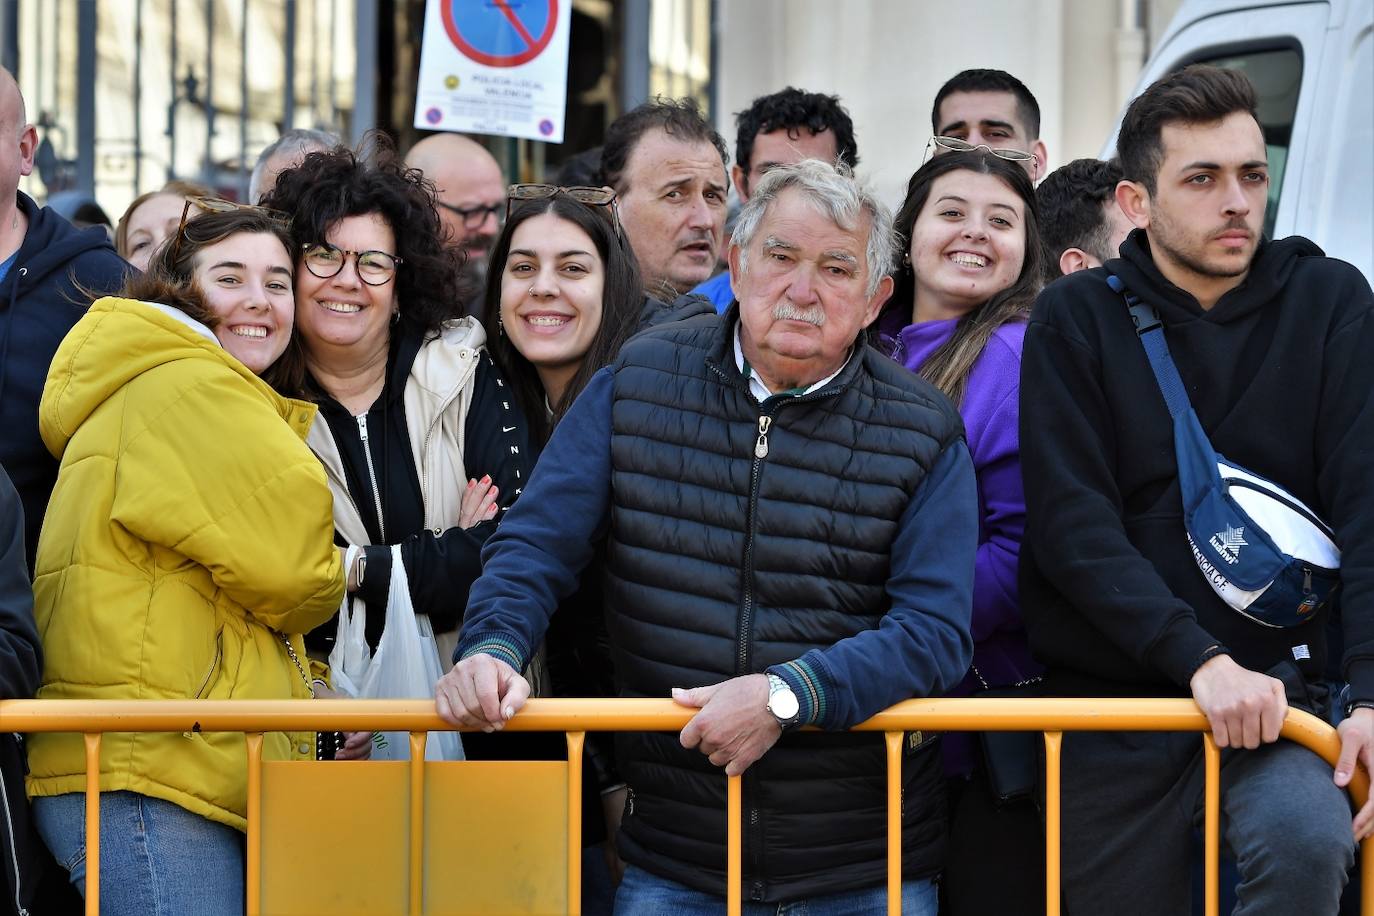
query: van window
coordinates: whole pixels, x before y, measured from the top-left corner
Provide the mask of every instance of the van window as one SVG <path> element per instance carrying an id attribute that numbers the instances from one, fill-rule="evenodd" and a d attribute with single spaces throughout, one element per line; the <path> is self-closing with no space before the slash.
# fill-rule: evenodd
<path id="1" fill-rule="evenodd" d="M 1202 58 L 1194 62 L 1243 71 L 1255 87 L 1258 98 L 1258 113 L 1267 148 L 1270 181 L 1264 233 L 1272 238 L 1281 193 L 1302 78 L 1302 58 L 1298 51 L 1290 48 L 1242 52 L 1214 58 Z"/>

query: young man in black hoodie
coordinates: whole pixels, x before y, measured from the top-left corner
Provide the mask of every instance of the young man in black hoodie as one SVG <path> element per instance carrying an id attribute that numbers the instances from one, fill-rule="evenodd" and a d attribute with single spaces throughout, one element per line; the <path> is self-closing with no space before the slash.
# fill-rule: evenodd
<path id="1" fill-rule="evenodd" d="M 1357 761 L 1370 768 L 1374 707 L 1374 421 L 1374 293 L 1355 267 L 1328 258 L 1306 239 L 1262 240 L 1269 168 L 1253 88 L 1242 74 L 1195 66 L 1157 81 L 1128 108 L 1118 142 L 1124 175 L 1116 199 L 1136 227 L 1105 267 L 1075 273 L 1047 287 L 1036 304 L 1024 345 L 1020 436 L 1027 505 L 1027 536 L 1022 550 L 1021 599 L 1035 653 L 1047 666 L 1051 693 L 1070 696 L 1191 696 L 1206 715 L 1222 755 L 1223 838 L 1241 868 L 1240 913 L 1335 913 L 1357 839 L 1369 833 L 1374 806 L 1362 808 L 1353 823 L 1343 790 Z M 1171 418 L 1122 298 L 1106 285 L 1109 271 L 1161 314 L 1169 347 L 1201 423 L 1218 453 L 1296 494 L 1333 526 L 1342 555 L 1342 606 L 1353 711 L 1340 727 L 1342 754 L 1335 772 L 1311 752 L 1277 738 L 1289 704 L 1320 713 L 1329 701 L 1322 684 L 1325 614 L 1294 629 L 1268 628 L 1239 615 L 1216 595 L 1195 562 L 1185 535 Z M 1201 819 L 1202 747 L 1194 734 L 1068 734 L 1063 760 L 1063 892 L 1069 913 L 1178 913 L 1189 911 L 1189 829 Z"/>
<path id="2" fill-rule="evenodd" d="M 47 502 L 56 478 L 58 463 L 45 447 L 38 432 L 38 407 L 49 365 L 59 343 L 84 312 L 90 300 L 88 292 L 114 292 L 122 286 L 127 271 L 132 269 L 117 255 L 104 231 L 97 226 L 79 231 L 65 219 L 17 190 L 20 178 L 31 173 L 37 140 L 35 128 L 26 122 L 24 100 L 12 76 L 0 68 L 0 465 L 8 472 L 23 502 L 27 559 L 30 571 Z"/>

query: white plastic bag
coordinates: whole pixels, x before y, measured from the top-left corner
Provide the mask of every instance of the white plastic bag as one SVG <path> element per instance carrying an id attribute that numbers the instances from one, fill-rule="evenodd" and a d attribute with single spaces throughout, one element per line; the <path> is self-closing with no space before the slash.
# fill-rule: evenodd
<path id="1" fill-rule="evenodd" d="M 355 601 L 352 611 L 345 618 L 345 609 L 341 607 L 338 634 L 329 662 L 334 666 L 336 654 L 343 665 L 342 674 L 335 668 L 335 684 L 356 697 L 371 699 L 433 699 L 435 683 L 444 674 L 428 615 L 417 615 L 414 610 L 399 547 L 392 547 L 392 565 L 384 630 L 375 652 L 362 666 L 363 670 L 357 679 L 357 640 L 361 638 L 364 654 L 367 649 L 365 635 L 366 607 L 361 601 Z M 426 744 L 426 760 L 463 760 L 462 740 L 456 731 L 430 732 Z M 409 760 L 409 741 L 407 732 L 377 732 L 370 759 L 379 760 Z"/>
<path id="2" fill-rule="evenodd" d="M 371 653 L 365 635 L 366 607 L 360 599 L 355 603 L 345 594 L 338 613 L 338 622 L 335 641 L 328 658 L 334 688 L 339 692 L 351 697 L 357 697 L 371 660 Z M 346 552 L 344 568 L 351 569 L 360 548 L 351 545 Z"/>

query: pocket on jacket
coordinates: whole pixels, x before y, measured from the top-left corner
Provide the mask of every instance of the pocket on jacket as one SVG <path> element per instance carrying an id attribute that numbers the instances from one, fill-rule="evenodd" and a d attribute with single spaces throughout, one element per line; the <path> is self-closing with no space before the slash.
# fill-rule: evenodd
<path id="1" fill-rule="evenodd" d="M 208 667 L 199 681 L 199 686 L 192 699 L 202 699 L 206 697 L 214 683 L 220 675 L 223 669 L 224 645 L 224 634 L 222 626 L 216 633 L 214 654 Z"/>

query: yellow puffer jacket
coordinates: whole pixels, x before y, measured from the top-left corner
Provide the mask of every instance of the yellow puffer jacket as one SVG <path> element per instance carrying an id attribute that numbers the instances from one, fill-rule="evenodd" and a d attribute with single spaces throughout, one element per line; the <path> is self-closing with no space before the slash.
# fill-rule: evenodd
<path id="1" fill-rule="evenodd" d="M 41 437 L 62 463 L 37 548 L 35 610 L 46 661 L 39 699 L 277 699 L 309 696 L 308 688 L 286 650 L 281 633 L 300 634 L 329 619 L 344 594 L 343 570 L 333 540 L 332 502 L 323 471 L 302 440 L 313 420 L 314 407 L 282 398 L 218 345 L 206 329 L 171 308 L 108 297 L 97 301 L 66 337 L 52 362 L 40 407 Z M 127 790 L 167 800 L 214 821 L 246 829 L 246 761 L 244 740 L 240 734 L 123 733 L 106 735 L 101 748 L 101 790 Z M 39 734 L 29 742 L 29 796 L 47 796 L 84 791 L 84 750 L 79 735 Z M 313 734 L 267 735 L 265 758 L 314 757 Z M 290 636 L 299 659 L 307 658 L 299 635 Z"/>

